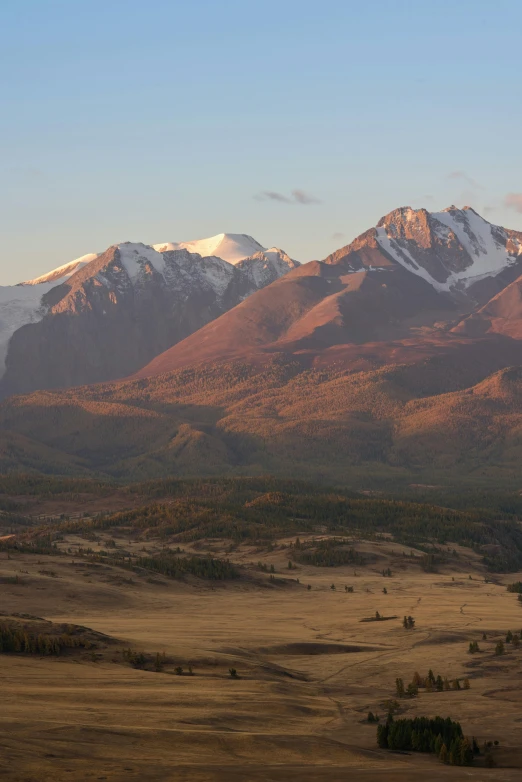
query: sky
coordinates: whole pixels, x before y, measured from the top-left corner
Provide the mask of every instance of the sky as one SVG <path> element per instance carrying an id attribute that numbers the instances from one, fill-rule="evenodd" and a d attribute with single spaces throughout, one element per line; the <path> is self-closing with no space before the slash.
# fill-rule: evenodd
<path id="1" fill-rule="evenodd" d="M 435 4 L 404 0 L 157 0 L 1 0 L 0 11 L 0 284 L 11 284 L 35 276 L 86 253 L 126 240 L 150 243 L 193 240 L 225 232 L 250 234 L 265 246 L 279 246 L 300 262 L 323 257 L 375 224 L 386 212 L 403 205 L 432 210 L 469 204 L 493 222 L 522 230 L 522 82 L 519 62 L 522 4 L 517 0 L 439 0 Z"/>

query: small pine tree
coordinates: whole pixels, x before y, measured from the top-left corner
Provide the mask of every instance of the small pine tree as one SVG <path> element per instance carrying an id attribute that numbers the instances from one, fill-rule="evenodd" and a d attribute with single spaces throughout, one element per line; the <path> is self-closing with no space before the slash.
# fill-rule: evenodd
<path id="1" fill-rule="evenodd" d="M 459 765 L 465 766 L 469 766 L 473 763 L 474 755 L 471 743 L 469 741 L 467 738 L 462 738 L 460 742 L 459 755 L 458 762 L 459 760 Z"/>
<path id="2" fill-rule="evenodd" d="M 499 656 L 504 654 L 505 650 L 504 644 L 503 641 L 499 640 L 496 645 L 495 650 L 495 655 Z"/>
<path id="3" fill-rule="evenodd" d="M 465 690 L 469 690 L 470 688 L 471 687 L 469 678 L 465 678 L 463 682 L 463 687 Z"/>

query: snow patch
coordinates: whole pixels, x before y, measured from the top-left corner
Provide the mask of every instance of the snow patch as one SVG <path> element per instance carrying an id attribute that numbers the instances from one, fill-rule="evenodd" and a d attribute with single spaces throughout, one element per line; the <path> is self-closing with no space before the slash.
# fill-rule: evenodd
<path id="1" fill-rule="evenodd" d="M 226 261 L 234 265 L 248 257 L 265 249 L 251 236 L 244 234 L 230 234 L 222 233 L 210 238 L 179 243 L 171 242 L 153 245 L 154 249 L 160 252 L 185 249 L 192 253 L 198 254 L 203 257 L 214 256 Z"/>
<path id="2" fill-rule="evenodd" d="M 20 285 L 27 286 L 32 286 L 39 285 L 43 283 L 51 282 L 56 285 L 60 284 L 86 265 L 97 258 L 99 254 L 91 253 L 80 257 L 49 272 L 37 278 L 20 283 Z"/>
<path id="3" fill-rule="evenodd" d="M 471 208 L 467 207 L 461 210 L 453 206 L 445 210 L 430 214 L 430 226 L 435 235 L 444 242 L 448 242 L 452 232 L 468 256 L 470 261 L 466 269 L 459 272 L 450 273 L 445 282 L 437 281 L 411 254 L 406 246 L 407 240 L 399 240 L 394 238 L 397 234 L 396 225 L 384 223 L 376 229 L 377 241 L 384 251 L 405 268 L 426 280 L 438 291 L 449 291 L 460 288 L 466 288 L 478 280 L 497 275 L 504 269 L 513 264 L 522 253 L 522 244 L 514 239 L 513 242 L 517 250 L 515 254 L 509 252 L 504 243 L 497 237 L 507 238 L 506 231 L 487 222 Z M 410 223 L 415 210 L 404 210 L 405 220 Z"/>
<path id="4" fill-rule="evenodd" d="M 162 254 L 151 247 L 140 243 L 135 243 L 128 242 L 118 245 L 120 260 L 122 265 L 133 283 L 145 270 L 146 265 L 149 264 L 157 271 L 163 275 L 165 270 L 165 262 Z"/>

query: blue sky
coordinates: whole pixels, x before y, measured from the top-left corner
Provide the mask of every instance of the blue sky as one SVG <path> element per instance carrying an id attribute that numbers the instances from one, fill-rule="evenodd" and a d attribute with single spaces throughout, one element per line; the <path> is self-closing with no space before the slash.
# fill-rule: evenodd
<path id="1" fill-rule="evenodd" d="M 522 196 L 506 207 L 506 196 L 522 193 L 522 82 L 519 62 L 522 4 L 516 0 L 441 0 L 430 4 L 400 0 L 212 0 L 24 0 L 3 0 L 0 6 L 0 146 L 1 284 L 13 283 L 118 241 L 183 241 L 224 232 L 252 233 L 262 244 L 279 246 L 301 261 L 323 257 L 370 226 L 391 209 L 403 205 L 433 209 L 469 203 L 493 221 L 522 230 Z"/>

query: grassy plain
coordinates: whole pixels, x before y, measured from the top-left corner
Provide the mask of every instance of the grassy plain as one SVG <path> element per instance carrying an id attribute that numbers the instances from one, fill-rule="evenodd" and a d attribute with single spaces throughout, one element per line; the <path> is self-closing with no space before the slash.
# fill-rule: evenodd
<path id="1" fill-rule="evenodd" d="M 137 573 L 75 557 L 75 547 L 87 544 L 79 534 L 69 534 L 59 544 L 74 553 L 66 556 L 0 552 L 1 609 L 7 614 L 31 614 L 57 622 L 79 623 L 118 640 L 95 654 L 82 650 L 55 658 L 1 654 L 0 777 L 7 782 L 37 782 L 93 779 L 209 782 L 262 781 L 335 782 L 348 779 L 394 782 L 405 780 L 519 780 L 521 774 L 520 715 L 522 651 L 507 644 L 505 656 L 494 655 L 495 644 L 509 629 L 518 633 L 522 627 L 522 606 L 505 585 L 520 578 L 517 574 L 493 576 L 485 571 L 478 553 L 456 546 L 459 558 L 431 573 L 424 572 L 411 550 L 389 540 L 358 541 L 357 550 L 374 556 L 371 564 L 321 568 L 302 564 L 288 570 L 288 538 L 260 548 L 248 542 L 230 548 L 219 541 L 199 541 L 183 548 L 225 557 L 243 567 L 243 578 L 226 582 L 208 582 L 191 577 L 176 581 L 157 574 Z M 469 678 L 472 689 L 429 693 L 422 690 L 417 698 L 400 701 L 400 716 L 446 716 L 461 721 L 465 734 L 483 741 L 500 741 L 493 754 L 498 767 L 486 770 L 481 757 L 469 768 L 444 766 L 431 756 L 378 750 L 375 726 L 365 721 L 369 711 L 385 716 L 384 702 L 395 697 L 395 678 L 410 682 L 415 670 L 425 676 L 430 668 L 444 678 Z M 122 658 L 125 647 L 151 654 L 164 653 L 168 662 L 161 671 L 135 669 Z M 118 547 L 139 553 L 144 542 L 113 529 L 89 545 L 95 550 L 106 546 L 113 534 Z M 416 628 L 404 631 L 400 620 L 407 613 L 415 617 Z M 360 622 L 376 613 L 399 618 L 376 622 Z M 476 639 L 482 651 L 470 656 L 467 646 Z M 275 568 L 275 582 L 257 563 Z M 236 668 L 239 678 L 230 678 L 229 669 Z M 383 577 L 382 570 L 389 567 L 393 576 Z M 185 668 L 182 676 L 174 674 L 177 666 Z M 147 543 L 149 552 L 160 545 Z"/>

